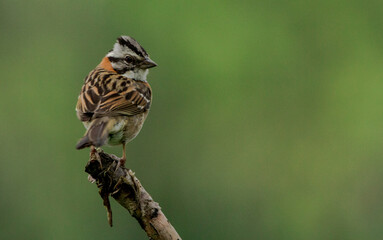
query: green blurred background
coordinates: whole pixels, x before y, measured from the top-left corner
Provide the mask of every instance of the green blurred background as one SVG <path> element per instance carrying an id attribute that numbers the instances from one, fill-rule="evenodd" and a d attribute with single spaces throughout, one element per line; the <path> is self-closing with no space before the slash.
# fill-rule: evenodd
<path id="1" fill-rule="evenodd" d="M 0 161 L 0 239 L 147 239 L 137 222 L 119 205 L 112 201 L 115 226 L 110 229 L 96 186 L 89 183 L 83 169 L 88 159 L 88 150 L 76 151 L 74 145 L 84 132 L 82 124 L 77 120 L 74 109 L 84 77 L 95 67 L 120 35 L 131 35 L 141 43 L 159 65 L 150 72 L 149 78 L 154 94 L 152 109 L 141 133 L 127 148 L 127 166 L 133 169 L 184 239 L 383 239 L 383 233 L 383 92 L 383 1 L 176 1 L 106 1 L 97 0 L 73 1 L 2 0 L 0 4 L 0 68 L 2 75 L 0 82 Z M 121 155 L 120 147 L 105 147 L 106 151 Z"/>

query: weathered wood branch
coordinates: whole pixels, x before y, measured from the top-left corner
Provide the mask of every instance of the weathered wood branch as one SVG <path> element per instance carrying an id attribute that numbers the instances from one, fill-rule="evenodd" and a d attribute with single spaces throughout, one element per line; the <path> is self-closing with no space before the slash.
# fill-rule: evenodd
<path id="1" fill-rule="evenodd" d="M 91 175 L 91 177 L 96 180 L 97 185 L 104 204 L 107 210 L 109 224 L 112 226 L 112 214 L 109 201 L 109 195 L 113 197 L 118 203 L 128 210 L 131 215 L 137 220 L 142 228 L 147 234 L 149 239 L 158 240 L 181 240 L 179 235 L 163 213 L 158 203 L 154 201 L 148 192 L 144 188 L 131 169 L 120 168 L 116 170 L 118 159 L 116 156 L 105 153 L 101 150 L 98 151 L 91 154 L 90 159 L 84 170 Z"/>

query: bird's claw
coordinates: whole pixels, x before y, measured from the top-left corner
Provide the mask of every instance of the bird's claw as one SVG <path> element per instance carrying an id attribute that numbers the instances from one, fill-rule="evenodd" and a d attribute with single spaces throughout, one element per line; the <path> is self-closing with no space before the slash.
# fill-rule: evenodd
<path id="1" fill-rule="evenodd" d="M 114 172 L 116 173 L 117 171 L 120 167 L 125 169 L 125 165 L 126 159 L 124 158 L 120 158 L 118 162 Z"/>

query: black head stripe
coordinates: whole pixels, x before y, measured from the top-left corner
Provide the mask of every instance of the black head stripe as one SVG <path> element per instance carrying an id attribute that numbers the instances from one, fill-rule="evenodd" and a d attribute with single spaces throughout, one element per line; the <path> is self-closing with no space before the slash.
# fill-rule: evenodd
<path id="1" fill-rule="evenodd" d="M 129 68 L 125 66 L 124 67 L 115 69 L 115 71 L 119 74 L 123 74 L 132 69 L 130 68 Z"/>
<path id="2" fill-rule="evenodd" d="M 142 46 L 140 46 L 141 50 L 145 56 L 148 56 L 147 52 L 145 50 Z"/>
<path id="3" fill-rule="evenodd" d="M 136 40 L 130 37 L 126 37 L 122 36 L 117 39 L 120 45 L 128 47 L 130 49 L 138 55 L 142 57 L 147 56 L 147 54 L 146 52 L 140 45 Z"/>
<path id="4" fill-rule="evenodd" d="M 109 58 L 108 56 L 109 61 L 112 62 L 118 62 L 124 60 L 122 58 L 118 58 L 110 56 Z"/>

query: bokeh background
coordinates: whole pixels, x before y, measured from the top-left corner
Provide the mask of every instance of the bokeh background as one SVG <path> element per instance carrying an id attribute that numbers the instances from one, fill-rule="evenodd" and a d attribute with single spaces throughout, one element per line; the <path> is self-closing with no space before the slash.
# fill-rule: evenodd
<path id="1" fill-rule="evenodd" d="M 110 1 L 94 0 L 74 1 L 1 0 L 0 5 L 0 110 L 0 239 L 147 239 L 137 222 L 119 205 L 112 201 L 115 226 L 110 229 L 96 186 L 89 183 L 83 169 L 88 159 L 88 150 L 76 151 L 74 145 L 84 132 L 83 126 L 76 118 L 74 109 L 83 79 L 99 62 L 120 35 L 131 35 L 141 43 L 159 65 L 150 71 L 149 80 L 154 92 L 152 110 L 140 135 L 128 145 L 128 167 L 133 169 L 184 239 L 383 239 L 383 4 L 382 0 L 360 1 L 265 1 Z M 105 147 L 106 151 L 121 155 L 120 147 Z"/>

